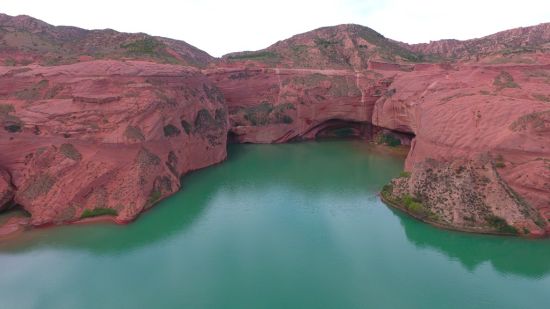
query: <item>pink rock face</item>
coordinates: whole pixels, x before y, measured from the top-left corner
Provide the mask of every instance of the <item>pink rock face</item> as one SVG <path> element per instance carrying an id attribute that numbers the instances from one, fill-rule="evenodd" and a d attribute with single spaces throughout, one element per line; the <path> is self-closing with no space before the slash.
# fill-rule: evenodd
<path id="1" fill-rule="evenodd" d="M 322 130 L 332 125 L 336 126 L 354 122 L 366 124 L 371 121 L 374 103 L 385 91 L 389 81 L 384 78 L 384 74 L 372 71 L 356 72 L 349 70 L 331 70 L 264 68 L 243 68 L 219 68 L 215 70 L 208 70 L 207 74 L 223 93 L 228 107 L 231 132 L 235 134 L 238 141 L 256 143 L 280 143 L 295 139 L 312 139 Z"/>
<path id="2" fill-rule="evenodd" d="M 498 194 L 483 201 L 489 205 L 501 205 L 499 209 L 487 208 L 486 215 L 504 219 L 522 233 L 538 236 L 547 232 L 550 215 L 550 111 L 548 92 L 548 79 L 550 75 L 550 58 L 538 55 L 538 64 L 527 65 L 483 64 L 420 64 L 407 71 L 398 66 L 381 66 L 377 69 L 359 73 L 349 70 L 324 70 L 247 67 L 210 70 L 207 75 L 224 92 L 229 111 L 230 130 L 239 142 L 266 143 L 279 143 L 291 140 L 315 138 L 319 132 L 335 122 L 371 124 L 375 126 L 362 132 L 369 138 L 378 127 L 415 135 L 405 167 L 414 174 L 425 172 L 425 161 L 434 160 L 445 166 L 456 165 L 463 161 L 474 170 L 495 167 L 493 175 L 478 170 L 471 176 L 490 179 L 491 185 L 487 188 L 501 188 Z M 456 206 L 440 201 L 435 203 L 432 196 L 425 196 L 425 203 L 456 209 L 467 208 L 468 200 Z M 418 195 L 419 185 L 412 182 L 407 195 Z M 463 222 L 450 220 L 446 224 L 460 228 Z M 528 215 L 522 217 L 517 215 L 522 208 Z M 478 225 L 488 224 L 482 218 L 477 221 Z M 287 116 L 293 121 L 280 121 Z M 467 193 L 448 193 L 453 196 Z M 478 226 L 478 231 L 483 231 L 484 226 Z M 480 163 L 480 157 L 488 158 Z"/>
<path id="3" fill-rule="evenodd" d="M 13 184 L 18 188 L 14 199 L 32 215 L 31 223 L 35 225 L 75 221 L 87 210 L 114 209 L 116 222 L 126 222 L 132 220 L 141 212 L 180 188 L 179 177 L 190 171 L 220 162 L 226 155 L 226 111 L 221 94 L 198 70 L 185 67 L 144 62 L 95 61 L 64 66 L 50 67 L 35 66 L 15 69 L 0 66 L 0 102 L 2 126 L 0 137 L 0 165 L 11 172 Z"/>
<path id="4" fill-rule="evenodd" d="M 538 215 L 527 218 L 531 223 L 527 229 L 531 233 L 544 233 L 548 228 L 550 201 L 550 107 L 546 94 L 549 88 L 550 66 L 547 62 L 533 65 L 465 65 L 449 70 L 438 68 L 396 75 L 391 87 L 397 90 L 392 96 L 382 98 L 376 102 L 373 119 L 375 125 L 396 130 L 411 132 L 416 136 L 406 162 L 406 169 L 413 172 L 411 186 L 414 186 L 414 177 L 423 162 L 431 158 L 448 164 L 466 159 L 479 163 L 479 156 L 484 154 L 495 170 L 498 180 L 510 188 L 510 195 L 515 195 Z M 517 204 L 511 200 L 498 202 L 503 210 L 498 215 L 514 226 L 524 227 L 516 215 Z M 410 194 L 417 193 L 418 189 L 411 188 Z M 495 205 L 495 201 L 486 201 L 490 205 Z"/>

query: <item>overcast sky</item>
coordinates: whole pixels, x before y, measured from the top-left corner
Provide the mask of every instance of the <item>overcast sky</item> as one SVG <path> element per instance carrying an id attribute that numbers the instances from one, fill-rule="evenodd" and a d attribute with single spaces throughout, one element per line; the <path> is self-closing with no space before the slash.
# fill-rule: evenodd
<path id="1" fill-rule="evenodd" d="M 370 27 L 387 37 L 410 43 L 417 43 L 446 38 L 467 39 L 479 37 L 510 28 L 533 25 L 544 22 L 550 22 L 550 0 L 523 0 L 519 1 L 495 0 L 389 0 L 385 1 L 355 0 L 273 0 L 269 1 L 251 0 L 218 1 L 214 0 L 152 0 L 147 1 L 93 0 L 0 0 L 0 12 L 12 15 L 26 14 L 56 25 L 70 25 L 90 29 L 110 28 L 126 32 L 141 32 L 183 40 L 217 57 L 235 51 L 261 49 L 290 36 L 320 27 L 346 23 L 355 23 Z"/>

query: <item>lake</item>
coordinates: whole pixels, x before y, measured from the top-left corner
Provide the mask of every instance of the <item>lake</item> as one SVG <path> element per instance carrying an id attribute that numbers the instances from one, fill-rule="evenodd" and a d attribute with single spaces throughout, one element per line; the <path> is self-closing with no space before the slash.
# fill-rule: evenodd
<path id="1" fill-rule="evenodd" d="M 550 241 L 476 235 L 441 230 L 417 221 L 385 206 L 376 195 L 381 187 L 402 170 L 404 158 L 358 140 L 340 140 L 278 145 L 230 145 L 228 160 L 222 164 L 189 174 L 182 179 L 183 189 L 142 215 L 136 222 L 125 226 L 110 224 L 77 225 L 31 230 L 12 240 L 0 243 L 0 308 L 327 308 L 545 308 L 550 306 Z"/>

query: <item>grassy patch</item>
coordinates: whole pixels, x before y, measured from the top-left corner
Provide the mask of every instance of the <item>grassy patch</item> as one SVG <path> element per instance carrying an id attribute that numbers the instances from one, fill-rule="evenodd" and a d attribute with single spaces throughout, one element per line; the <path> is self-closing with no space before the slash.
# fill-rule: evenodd
<path id="1" fill-rule="evenodd" d="M 493 227 L 493 228 L 502 233 L 513 234 L 517 234 L 518 230 L 514 227 L 508 224 L 503 218 L 494 215 L 490 215 L 485 218 L 489 226 Z"/>
<path id="2" fill-rule="evenodd" d="M 550 101 L 550 95 L 538 94 L 533 94 L 532 96 L 536 99 L 543 102 L 549 103 Z"/>
<path id="3" fill-rule="evenodd" d="M 280 57 L 277 53 L 269 51 L 256 51 L 254 52 L 243 52 L 227 56 L 228 59 L 233 60 L 247 60 L 268 61 L 275 61 L 273 62 L 279 61 Z"/>
<path id="4" fill-rule="evenodd" d="M 145 138 L 140 128 L 135 126 L 128 126 L 125 131 L 123 135 L 129 139 L 132 139 L 140 141 L 144 141 L 146 139 Z"/>
<path id="5" fill-rule="evenodd" d="M 81 155 L 78 151 L 73 145 L 69 143 L 64 143 L 66 144 L 62 144 L 59 149 L 62 154 L 66 157 L 75 161 L 77 161 L 81 160 L 82 156 Z"/>
<path id="6" fill-rule="evenodd" d="M 105 208 L 95 208 L 93 209 L 85 209 L 81 216 L 81 219 L 106 215 L 113 216 L 119 215 L 118 214 L 118 213 L 115 209 Z"/>
<path id="7" fill-rule="evenodd" d="M 342 41 L 335 41 L 327 40 L 319 37 L 314 40 L 315 44 L 320 47 L 325 48 L 335 45 L 342 45 Z"/>
<path id="8" fill-rule="evenodd" d="M 13 105 L 11 104 L 0 104 L 0 115 L 7 114 L 12 113 L 10 112 L 15 112 L 15 109 Z"/>
<path id="9" fill-rule="evenodd" d="M 500 74 L 495 77 L 493 84 L 496 88 L 500 89 L 507 88 L 519 88 L 519 86 L 514 80 L 511 74 L 505 71 L 501 71 Z"/>
<path id="10" fill-rule="evenodd" d="M 17 65 L 17 61 L 16 60 L 12 58 L 9 58 L 4 60 L 4 65 L 7 66 L 15 66 Z"/>
<path id="11" fill-rule="evenodd" d="M 550 110 L 545 111 L 536 112 L 525 115 L 520 117 L 516 120 L 509 126 L 512 131 L 522 131 L 527 129 L 529 125 L 535 129 L 542 129 L 545 127 L 545 123 L 550 119 Z"/>
<path id="12" fill-rule="evenodd" d="M 424 206 L 421 202 L 421 201 L 409 195 L 406 195 L 401 198 L 402 205 L 403 204 L 407 210 L 414 214 L 418 215 L 422 217 L 427 217 L 432 216 L 432 215 L 431 211 Z"/>
<path id="13" fill-rule="evenodd" d="M 163 47 L 163 44 L 152 38 L 145 38 L 140 40 L 139 40 L 126 44 L 121 45 L 121 47 L 127 50 L 129 54 L 138 55 L 156 55 L 158 48 Z"/>
<path id="14" fill-rule="evenodd" d="M 399 178 L 409 178 L 411 175 L 411 173 L 406 171 L 402 171 L 399 176 Z"/>

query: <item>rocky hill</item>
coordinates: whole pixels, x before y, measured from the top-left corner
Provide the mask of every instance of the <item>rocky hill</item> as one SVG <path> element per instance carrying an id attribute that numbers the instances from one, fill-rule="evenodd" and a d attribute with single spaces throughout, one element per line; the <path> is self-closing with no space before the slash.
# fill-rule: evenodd
<path id="1" fill-rule="evenodd" d="M 544 23 L 535 26 L 518 28 L 504 31 L 481 38 L 462 41 L 456 40 L 445 40 L 433 41 L 429 43 L 415 44 L 410 45 L 406 44 L 401 45 L 412 51 L 424 55 L 449 60 L 477 59 L 492 55 L 508 56 L 536 52 L 549 52 L 550 48 L 550 23 Z"/>
<path id="2" fill-rule="evenodd" d="M 144 60 L 201 67 L 213 59 L 210 55 L 184 42 L 160 37 L 155 37 L 140 33 L 123 33 L 108 29 L 104 30 L 87 30 L 74 27 L 62 26 L 57 27 L 28 16 L 18 16 L 14 17 L 0 13 L 0 63 L 10 66 L 31 64 L 36 63 L 49 66 L 66 64 L 97 59 L 121 59 Z"/>

